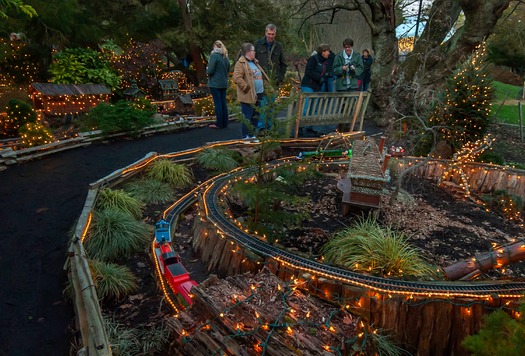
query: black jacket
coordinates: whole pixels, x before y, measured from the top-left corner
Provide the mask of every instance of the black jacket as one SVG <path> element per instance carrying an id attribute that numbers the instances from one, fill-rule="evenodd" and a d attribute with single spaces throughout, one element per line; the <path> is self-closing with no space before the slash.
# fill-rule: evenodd
<path id="1" fill-rule="evenodd" d="M 254 45 L 256 53 L 256 58 L 267 74 L 271 76 L 276 82 L 276 84 L 280 84 L 283 80 L 286 73 L 287 66 L 283 49 L 282 45 L 279 42 L 275 41 L 273 43 L 269 48 L 266 42 L 266 36 L 257 41 Z"/>
<path id="2" fill-rule="evenodd" d="M 331 63 L 330 56 L 327 60 L 321 55 L 317 53 L 311 56 L 310 56 L 307 62 L 304 75 L 301 84 L 301 86 L 312 88 L 316 92 L 320 91 L 322 85 L 325 81 L 329 79 L 331 68 Z"/>

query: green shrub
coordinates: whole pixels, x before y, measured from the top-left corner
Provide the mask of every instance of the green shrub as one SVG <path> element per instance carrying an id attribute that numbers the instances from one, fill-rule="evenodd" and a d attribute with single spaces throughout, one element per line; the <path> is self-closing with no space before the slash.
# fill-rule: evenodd
<path id="1" fill-rule="evenodd" d="M 30 147 L 42 145 L 51 143 L 55 141 L 54 137 L 48 128 L 39 123 L 28 122 L 18 130 L 24 147 Z"/>
<path id="2" fill-rule="evenodd" d="M 479 162 L 490 163 L 500 165 L 504 165 L 505 163 L 504 159 L 501 155 L 497 153 L 492 150 L 486 150 L 475 160 Z"/>
<path id="3" fill-rule="evenodd" d="M 90 257 L 103 261 L 129 257 L 134 253 L 144 250 L 147 246 L 152 233 L 151 227 L 140 221 L 134 220 L 130 215 L 118 210 L 112 209 L 107 209 L 100 211 L 93 212 L 93 220 L 88 230 L 84 244 L 86 250 Z"/>
<path id="4" fill-rule="evenodd" d="M 214 104 L 212 96 L 211 95 L 203 98 L 195 99 L 194 102 L 194 106 L 195 114 L 199 116 L 202 115 L 214 115 Z"/>
<path id="5" fill-rule="evenodd" d="M 193 184 L 193 175 L 191 170 L 184 164 L 177 164 L 168 159 L 162 158 L 156 160 L 148 166 L 146 173 L 146 177 L 167 183 L 174 188 L 183 188 Z"/>
<path id="6" fill-rule="evenodd" d="M 123 190 L 114 190 L 109 188 L 105 188 L 101 190 L 100 189 L 95 206 L 95 209 L 99 210 L 114 209 L 121 211 L 137 219 L 142 216 L 142 203 L 138 200 L 134 198 L 127 193 Z"/>
<path id="7" fill-rule="evenodd" d="M 239 167 L 239 162 L 241 158 L 240 154 L 237 152 L 229 149 L 223 148 L 206 148 L 200 152 L 196 157 L 197 162 L 207 169 L 209 169 L 218 172 L 227 172 Z"/>
<path id="8" fill-rule="evenodd" d="M 88 112 L 85 118 L 84 125 L 91 129 L 96 128 L 100 130 L 106 135 L 112 133 L 123 131 L 135 135 L 142 129 L 155 123 L 156 121 L 154 117 L 155 111 L 151 109 L 150 105 L 146 104 L 142 101 L 138 103 L 126 101 L 119 101 L 113 104 L 102 102 Z"/>
<path id="9" fill-rule="evenodd" d="M 336 233 L 332 237 L 322 248 L 325 260 L 330 263 L 363 273 L 368 273 L 385 277 L 389 276 L 398 277 L 407 275 L 418 276 L 430 276 L 434 274 L 434 269 L 424 261 L 416 249 L 408 244 L 406 235 L 397 232 L 388 227 L 382 227 L 371 218 L 361 219 L 353 226 Z"/>
<path id="10" fill-rule="evenodd" d="M 511 194 L 504 190 L 497 190 L 490 194 L 485 194 L 480 198 L 486 205 L 489 209 L 501 215 L 510 220 L 514 220 L 519 221 L 523 213 L 524 206 L 522 198 L 518 196 Z"/>
<path id="11" fill-rule="evenodd" d="M 7 118 L 2 118 L 0 128 L 0 137 L 4 137 L 9 138 L 18 136 L 18 130 L 26 124 L 29 123 L 36 123 L 37 119 L 36 114 L 33 108 L 27 103 L 23 101 L 15 99 L 11 99 L 8 103 L 5 109 L 7 114 Z"/>
<path id="12" fill-rule="evenodd" d="M 490 314 L 484 316 L 484 322 L 482 327 L 476 335 L 467 336 L 463 342 L 462 345 L 474 355 L 481 356 L 493 356 L 491 355 L 506 356 L 525 355 L 525 305 L 523 302 L 520 307 L 520 315 L 517 319 L 513 319 L 506 313 L 502 310 L 498 310 Z"/>
<path id="13" fill-rule="evenodd" d="M 152 204 L 165 203 L 173 200 L 174 194 L 174 189 L 169 184 L 153 179 L 141 178 L 143 179 L 136 180 L 129 183 L 124 186 L 124 190 L 132 197 L 147 204 Z"/>
<path id="14" fill-rule="evenodd" d="M 108 263 L 94 260 L 89 260 L 89 266 L 98 297 L 105 300 L 119 300 L 134 292 L 138 289 L 137 280 L 135 276 L 129 268 L 125 266 L 120 266 L 112 263 Z"/>

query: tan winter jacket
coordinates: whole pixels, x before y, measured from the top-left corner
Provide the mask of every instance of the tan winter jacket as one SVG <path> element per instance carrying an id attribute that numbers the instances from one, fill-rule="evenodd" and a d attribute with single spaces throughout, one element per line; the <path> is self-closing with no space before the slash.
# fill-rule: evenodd
<path id="1" fill-rule="evenodd" d="M 249 66 L 248 61 L 245 56 L 241 56 L 236 63 L 234 68 L 233 79 L 236 84 L 237 88 L 237 98 L 239 102 L 250 104 L 255 104 L 257 101 L 257 96 L 255 90 L 253 75 Z M 256 59 L 255 58 L 254 62 L 257 66 L 261 72 L 263 76 L 263 80 L 265 89 L 266 89 L 269 81 L 269 78 Z"/>

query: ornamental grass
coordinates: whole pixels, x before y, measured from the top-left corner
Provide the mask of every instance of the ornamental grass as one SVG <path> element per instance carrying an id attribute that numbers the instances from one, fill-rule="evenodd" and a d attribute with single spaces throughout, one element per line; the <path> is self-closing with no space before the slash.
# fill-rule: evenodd
<path id="1" fill-rule="evenodd" d="M 137 279 L 130 269 L 128 267 L 119 265 L 116 264 L 93 260 L 89 260 L 89 266 L 98 297 L 105 300 L 120 300 L 125 297 L 134 292 L 138 289 Z"/>
<path id="2" fill-rule="evenodd" d="M 174 188 L 185 188 L 193 183 L 193 172 L 185 165 L 172 162 L 171 160 L 162 158 L 154 161 L 148 168 L 146 172 L 146 177 L 152 179 L 167 183 Z"/>
<path id="3" fill-rule="evenodd" d="M 239 167 L 239 160 L 242 158 L 238 152 L 229 149 L 223 148 L 206 148 L 199 153 L 196 157 L 197 162 L 205 168 L 221 173 L 230 171 L 238 167 Z"/>
<path id="4" fill-rule="evenodd" d="M 107 333 L 113 355 L 145 355 L 164 354 L 165 350 L 168 345 L 170 334 L 169 329 L 163 324 L 153 326 L 142 324 L 136 327 L 129 327 L 117 322 L 112 321 L 104 317 L 106 333 Z"/>
<path id="5" fill-rule="evenodd" d="M 141 218 L 142 214 L 142 202 L 134 198 L 127 193 L 123 190 L 114 190 L 107 188 L 105 188 L 101 190 L 100 189 L 95 206 L 96 210 L 100 211 L 108 209 L 113 209 L 121 211 L 128 214 L 133 217 L 137 219 Z"/>
<path id="6" fill-rule="evenodd" d="M 386 277 L 417 276 L 434 276 L 434 268 L 423 259 L 418 251 L 408 243 L 406 235 L 390 228 L 381 226 L 371 218 L 362 218 L 353 226 L 334 234 L 329 241 L 323 246 L 322 251 L 326 262 L 359 272 Z"/>
<path id="7" fill-rule="evenodd" d="M 134 253 L 144 250 L 147 246 L 152 233 L 152 228 L 148 225 L 140 221 L 135 220 L 128 214 L 115 209 L 107 209 L 100 211 L 93 212 L 93 220 L 88 230 L 84 244 L 86 250 L 91 258 L 104 261 L 130 257 Z"/>
<path id="8" fill-rule="evenodd" d="M 124 186 L 124 190 L 132 197 L 147 204 L 153 204 L 164 203 L 172 201 L 174 197 L 175 191 L 169 184 L 155 179 L 143 178 L 142 179 L 136 180 L 129 183 Z"/>

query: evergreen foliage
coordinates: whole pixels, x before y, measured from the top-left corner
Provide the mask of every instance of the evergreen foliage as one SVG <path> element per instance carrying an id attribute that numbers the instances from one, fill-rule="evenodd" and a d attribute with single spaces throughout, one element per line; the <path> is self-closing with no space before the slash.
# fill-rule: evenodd
<path id="1" fill-rule="evenodd" d="M 420 276 L 434 276 L 434 269 L 424 261 L 419 252 L 407 242 L 407 236 L 388 227 L 383 227 L 371 218 L 362 218 L 355 225 L 335 233 L 323 247 L 322 252 L 326 262 L 341 266 L 362 273 L 369 273 L 383 277 Z"/>
<path id="2" fill-rule="evenodd" d="M 206 148 L 200 152 L 196 157 L 197 162 L 205 168 L 221 173 L 230 171 L 238 167 L 241 157 L 239 153 L 233 150 L 225 148 Z"/>
<path id="3" fill-rule="evenodd" d="M 155 179 L 142 178 L 131 182 L 125 185 L 124 190 L 132 197 L 147 204 L 154 204 L 170 202 L 174 196 L 174 189 L 167 183 L 159 181 Z"/>
<path id="4" fill-rule="evenodd" d="M 93 260 L 88 260 L 91 273 L 98 297 L 107 300 L 120 300 L 138 289 L 136 277 L 128 267 L 118 265 L 113 263 L 109 263 Z"/>
<path id="5" fill-rule="evenodd" d="M 123 131 L 130 133 L 132 135 L 136 135 L 140 129 L 154 124 L 156 120 L 153 115 L 155 112 L 149 103 L 142 101 L 137 102 L 119 101 L 113 104 L 102 102 L 92 109 L 86 116 L 84 125 L 93 128 L 97 128 L 107 135 L 111 133 Z"/>
<path id="6" fill-rule="evenodd" d="M 515 319 L 510 317 L 507 313 L 502 310 L 498 310 L 484 317 L 484 323 L 479 332 L 475 335 L 469 336 L 461 344 L 475 356 L 490 356 L 494 355 L 503 356 L 516 356 L 525 354 L 525 303 L 522 302 L 519 309 L 519 316 Z"/>
<path id="7" fill-rule="evenodd" d="M 155 160 L 152 164 L 150 164 L 146 172 L 146 177 L 166 183 L 175 188 L 183 188 L 192 184 L 194 178 L 191 170 L 185 164 L 177 164 L 168 159 L 163 158 Z"/>
<path id="8" fill-rule="evenodd" d="M 28 122 L 24 126 L 20 128 L 19 133 L 24 147 L 30 147 L 42 145 L 47 144 L 54 142 L 54 137 L 50 130 L 46 127 L 40 123 L 36 123 Z"/>
<path id="9" fill-rule="evenodd" d="M 444 90 L 438 100 L 434 104 L 434 109 L 429 118 L 430 126 L 438 127 L 438 141 L 443 140 L 457 150 L 466 143 L 482 139 L 485 135 L 490 124 L 491 104 L 494 97 L 494 91 L 491 87 L 492 80 L 488 75 L 488 64 L 486 60 L 485 46 L 481 46 L 446 80 Z"/>
<path id="10" fill-rule="evenodd" d="M 105 188 L 101 190 L 100 189 L 95 206 L 95 210 L 115 209 L 123 212 L 137 219 L 139 219 L 142 215 L 142 203 L 138 200 L 132 197 L 127 193 L 123 190 L 114 190 L 109 188 Z"/>
<path id="11" fill-rule="evenodd" d="M 7 117 L 3 116 L 0 120 L 0 137 L 9 138 L 18 136 L 18 132 L 21 127 L 28 123 L 36 123 L 36 114 L 33 108 L 27 103 L 21 100 L 13 99 L 8 102 L 6 109 Z"/>
<path id="12" fill-rule="evenodd" d="M 112 260 L 129 257 L 134 253 L 144 250 L 147 246 L 152 232 L 151 227 L 144 223 L 136 220 L 128 214 L 118 210 L 109 208 L 101 211 L 95 211 L 93 214 L 93 220 L 88 230 L 84 244 L 85 249 L 92 258 L 103 261 Z"/>

